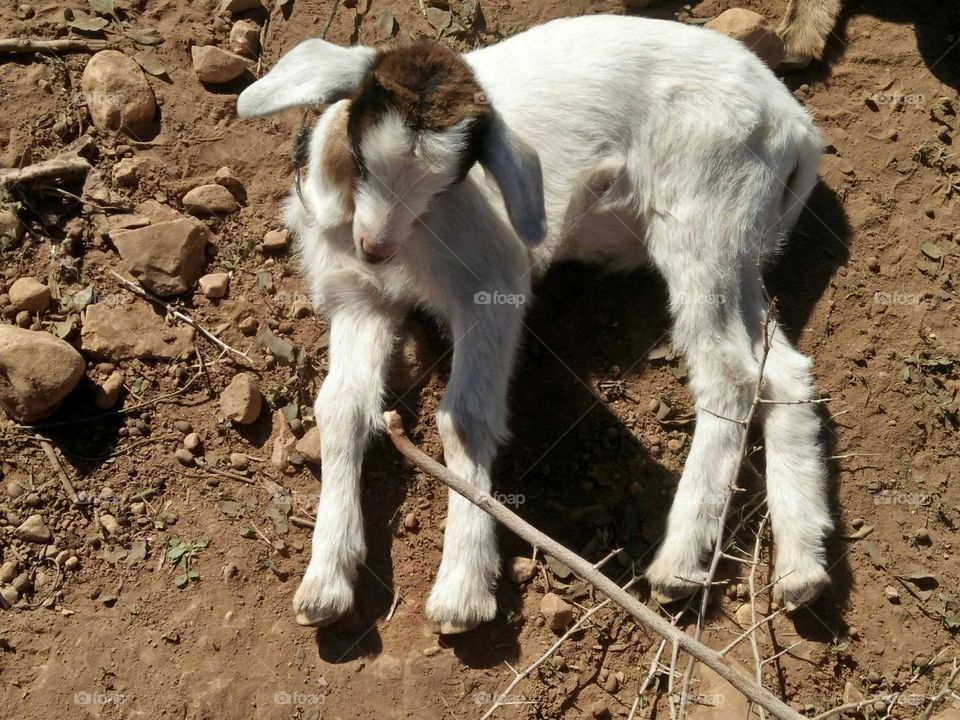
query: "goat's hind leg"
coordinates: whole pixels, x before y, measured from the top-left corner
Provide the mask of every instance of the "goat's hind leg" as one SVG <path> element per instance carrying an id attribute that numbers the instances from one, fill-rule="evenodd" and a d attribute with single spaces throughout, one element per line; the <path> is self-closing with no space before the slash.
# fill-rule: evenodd
<path id="1" fill-rule="evenodd" d="M 748 325 L 742 306 L 741 264 L 719 253 L 717 258 L 704 258 L 710 248 L 720 249 L 723 237 L 695 243 L 685 228 L 659 228 L 650 245 L 651 257 L 667 281 L 674 324 L 674 343 L 685 355 L 690 369 L 690 386 L 695 402 L 696 424 L 690 450 L 668 518 L 666 536 L 653 562 L 646 571 L 655 599 L 664 603 L 692 595 L 707 579 L 707 559 L 718 540 L 719 519 L 737 469 L 744 427 L 743 423 L 750 411 L 759 368 L 752 346 L 760 328 Z"/>
<path id="2" fill-rule="evenodd" d="M 767 500 L 774 535 L 776 591 L 789 611 L 815 599 L 830 581 L 825 567 L 824 539 L 833 527 L 827 502 L 827 469 L 819 439 L 821 424 L 816 405 L 810 402 L 816 397 L 811 375 L 811 361 L 793 348 L 781 329 L 772 323 L 770 343 L 764 371 L 764 398 L 773 402 L 761 406 L 766 456 Z"/>

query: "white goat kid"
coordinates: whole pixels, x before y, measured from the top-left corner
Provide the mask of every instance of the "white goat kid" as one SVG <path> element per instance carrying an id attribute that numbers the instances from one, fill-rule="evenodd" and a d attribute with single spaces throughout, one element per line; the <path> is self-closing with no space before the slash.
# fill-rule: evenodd
<path id="1" fill-rule="evenodd" d="M 240 115 L 261 116 L 294 106 L 330 104 L 313 129 L 301 199 L 291 194 L 285 221 L 298 240 L 306 274 L 330 321 L 330 368 L 314 408 L 322 437 L 323 477 L 311 560 L 293 602 L 300 624 L 329 624 L 353 608 L 353 584 L 365 555 L 360 499 L 361 460 L 370 435 L 380 430 L 384 375 L 400 319 L 413 305 L 427 308 L 446 323 L 454 340 L 452 376 L 436 417 L 448 468 L 487 492 L 491 486 L 491 464 L 506 433 L 508 382 L 523 327 L 523 306 L 496 299 L 530 295 L 530 280 L 556 260 L 573 258 L 626 270 L 650 262 L 668 283 L 675 344 L 686 353 L 697 412 L 696 432 L 668 521 L 666 539 L 647 571 L 655 596 L 664 601 L 690 595 L 706 578 L 706 558 L 716 539 L 718 518 L 737 459 L 741 425 L 729 420 L 747 417 L 767 331 L 773 335 L 762 384 L 764 397 L 792 404 L 764 404 L 768 501 L 775 535 L 778 587 L 790 609 L 814 598 L 826 584 L 824 537 L 831 527 L 825 488 L 826 468 L 818 442 L 819 423 L 812 400 L 811 364 L 767 318 L 758 259 L 772 259 L 815 183 L 822 142 L 805 111 L 760 60 L 739 43 L 712 31 L 669 22 L 610 16 L 593 16 L 551 22 L 484 49 L 461 56 L 431 41 L 380 50 L 309 40 L 297 46 L 238 99 Z M 438 632 L 462 632 L 493 618 L 499 565 L 494 524 L 485 513 L 451 493 L 440 570 L 425 609 Z"/>

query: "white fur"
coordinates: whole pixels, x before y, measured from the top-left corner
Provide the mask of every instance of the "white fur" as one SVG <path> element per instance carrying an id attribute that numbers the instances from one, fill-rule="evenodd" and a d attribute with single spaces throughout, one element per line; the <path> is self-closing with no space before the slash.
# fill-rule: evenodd
<path id="1" fill-rule="evenodd" d="M 556 260 L 574 258 L 624 270 L 648 261 L 663 274 L 669 289 L 675 343 L 687 356 L 697 409 L 697 429 L 669 518 L 666 538 L 647 574 L 659 598 L 690 593 L 705 576 L 706 556 L 716 539 L 718 514 L 736 464 L 741 426 L 719 417 L 746 417 L 763 349 L 765 305 L 757 259 L 773 257 L 815 182 L 822 141 L 806 113 L 760 60 L 740 44 L 712 31 L 669 22 L 609 16 L 557 20 L 466 56 L 497 114 L 497 128 L 482 163 L 464 181 L 439 191 L 408 179 L 392 189 L 394 207 L 408 208 L 404 221 L 364 229 L 391 233 L 397 253 L 388 264 L 368 265 L 356 254 L 357 223 L 374 226 L 376 217 L 362 217 L 364 182 L 357 193 L 358 216 L 354 219 L 318 162 L 332 120 L 348 109 L 349 100 L 336 104 L 322 116 L 312 135 L 310 164 L 303 187 L 306 206 L 292 195 L 285 220 L 300 242 L 306 273 L 331 322 L 330 369 L 315 407 L 322 434 L 323 482 L 312 558 L 294 605 L 311 622 L 335 618 L 352 606 L 352 583 L 364 550 L 359 504 L 360 462 L 368 437 L 379 428 L 384 372 L 401 315 L 416 304 L 444 319 L 455 342 L 452 375 L 437 418 L 448 467 L 487 492 L 498 443 L 506 436 L 508 382 L 523 326 L 523 305 L 476 302 L 478 292 L 530 298 L 530 280 Z M 811 405 L 765 405 L 768 498 L 777 547 L 777 571 L 787 604 L 797 605 L 815 596 L 826 582 L 823 538 L 831 527 L 825 492 L 826 468 L 817 440 L 820 424 Z M 492 519 L 462 499 L 451 495 L 440 571 L 426 608 L 431 619 L 448 629 L 464 629 L 493 617 L 499 562 Z M 809 361 L 792 347 L 778 327 L 770 326 L 774 339 L 766 364 L 764 396 L 775 400 L 805 400 L 814 396 Z M 257 103 L 261 111 L 290 106 L 286 79 L 275 70 L 264 79 L 278 96 Z M 542 166 L 546 231 L 543 243 L 529 249 L 544 234 L 539 193 Z M 391 157 L 391 147 L 369 148 L 374 163 Z M 308 102 L 297 85 L 294 102 Z"/>

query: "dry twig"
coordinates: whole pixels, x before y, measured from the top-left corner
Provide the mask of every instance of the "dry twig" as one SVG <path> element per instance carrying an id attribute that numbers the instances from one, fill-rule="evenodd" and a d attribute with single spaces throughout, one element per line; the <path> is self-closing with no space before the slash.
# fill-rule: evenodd
<path id="1" fill-rule="evenodd" d="M 0 40 L 0 55 L 35 53 L 39 52 L 52 53 L 69 53 L 80 52 L 95 53 L 108 47 L 108 41 L 102 40 L 84 40 L 79 38 L 57 39 L 52 40 L 29 38 L 5 38 Z"/>

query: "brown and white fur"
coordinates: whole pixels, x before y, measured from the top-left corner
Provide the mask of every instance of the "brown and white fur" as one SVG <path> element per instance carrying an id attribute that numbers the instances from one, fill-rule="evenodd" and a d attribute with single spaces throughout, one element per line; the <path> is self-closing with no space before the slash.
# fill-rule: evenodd
<path id="1" fill-rule="evenodd" d="M 578 259 L 621 271 L 648 263 L 664 276 L 669 289 L 674 341 L 687 356 L 697 411 L 696 431 L 668 521 L 666 537 L 647 573 L 655 595 L 664 601 L 689 595 L 703 583 L 718 530 L 717 518 L 738 461 L 741 429 L 757 381 L 765 335 L 771 335 L 763 386 L 764 413 L 768 500 L 777 551 L 777 586 L 790 609 L 814 598 L 826 584 L 824 537 L 831 527 L 825 488 L 827 476 L 814 405 L 810 363 L 767 318 L 758 258 L 773 259 L 816 180 L 822 142 L 805 111 L 759 59 L 741 44 L 711 30 L 660 21 L 605 15 L 553 21 L 487 48 L 461 56 L 431 41 L 380 50 L 310 40 L 296 47 L 238 99 L 240 115 L 263 116 L 291 106 L 327 104 L 312 133 L 301 198 L 291 193 L 285 220 L 297 240 L 312 291 L 330 321 L 329 371 L 314 408 L 322 439 L 323 477 L 310 563 L 293 601 L 298 623 L 314 626 L 334 621 L 354 606 L 354 583 L 365 553 L 360 497 L 361 462 L 368 439 L 381 430 L 384 377 L 399 323 L 410 307 L 423 307 L 446 324 L 454 344 L 451 376 L 436 416 L 446 464 L 452 471 L 488 493 L 497 448 L 507 435 L 508 388 L 534 278 L 559 259 Z M 493 519 L 456 494 L 450 494 L 441 565 L 425 609 L 438 631 L 461 632 L 495 616 L 499 563 Z"/>
<path id="2" fill-rule="evenodd" d="M 841 10 L 842 0 L 789 0 L 788 8 L 777 32 L 784 39 L 785 51 L 784 62 L 794 66 L 805 66 L 813 60 L 821 60 L 828 36 L 834 31 Z"/>

